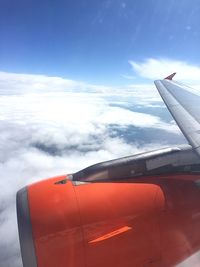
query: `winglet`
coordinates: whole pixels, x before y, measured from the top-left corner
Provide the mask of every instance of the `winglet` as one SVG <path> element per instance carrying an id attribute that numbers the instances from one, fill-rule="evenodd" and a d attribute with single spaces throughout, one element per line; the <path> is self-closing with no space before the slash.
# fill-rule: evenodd
<path id="1" fill-rule="evenodd" d="M 173 78 L 176 74 L 176 72 L 173 73 L 165 78 L 163 79 L 172 80 Z"/>

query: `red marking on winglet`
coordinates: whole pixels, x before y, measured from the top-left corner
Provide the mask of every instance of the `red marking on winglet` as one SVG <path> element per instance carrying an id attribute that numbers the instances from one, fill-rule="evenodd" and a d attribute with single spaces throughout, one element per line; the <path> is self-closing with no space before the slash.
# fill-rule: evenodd
<path id="1" fill-rule="evenodd" d="M 173 73 L 165 78 L 163 79 L 172 80 L 173 78 L 176 74 L 176 72 Z"/>

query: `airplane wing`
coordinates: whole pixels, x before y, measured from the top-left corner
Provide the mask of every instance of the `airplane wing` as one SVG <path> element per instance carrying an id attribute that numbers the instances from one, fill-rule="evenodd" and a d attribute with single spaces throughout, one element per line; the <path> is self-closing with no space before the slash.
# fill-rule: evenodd
<path id="1" fill-rule="evenodd" d="M 182 132 L 190 144 L 200 157 L 200 94 L 197 93 L 191 88 L 174 81 L 172 79 L 176 73 L 174 73 L 162 80 L 157 80 L 154 82 L 160 94 L 168 109 L 172 115 Z"/>

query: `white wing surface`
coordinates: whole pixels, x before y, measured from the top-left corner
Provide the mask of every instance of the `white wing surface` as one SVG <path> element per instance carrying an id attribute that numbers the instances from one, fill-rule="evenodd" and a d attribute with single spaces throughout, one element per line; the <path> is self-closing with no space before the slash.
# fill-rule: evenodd
<path id="1" fill-rule="evenodd" d="M 197 153 L 200 157 L 200 95 L 192 90 L 192 88 L 186 86 L 172 80 L 175 73 L 162 80 L 155 80 L 155 84 L 160 94 L 168 109 L 172 115 L 182 132 L 185 136 L 189 143 Z"/>

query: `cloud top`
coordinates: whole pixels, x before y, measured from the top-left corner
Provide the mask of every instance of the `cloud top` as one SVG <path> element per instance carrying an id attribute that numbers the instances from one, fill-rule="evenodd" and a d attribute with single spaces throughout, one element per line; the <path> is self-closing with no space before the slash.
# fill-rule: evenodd
<path id="1" fill-rule="evenodd" d="M 43 75 L 31 75 L 0 72 L 0 174 L 0 186 L 1 190 L 0 199 L 0 267 L 22 267 L 20 256 L 15 207 L 15 197 L 17 190 L 28 184 L 46 177 L 74 172 L 95 163 L 165 146 L 172 143 L 174 139 L 178 140 L 180 133 L 177 127 L 171 119 L 165 120 L 165 111 L 161 99 L 153 85 L 135 84 L 119 88 L 107 87 L 69 80 L 58 77 L 50 77 Z M 145 134 L 150 141 L 145 141 Z"/>

